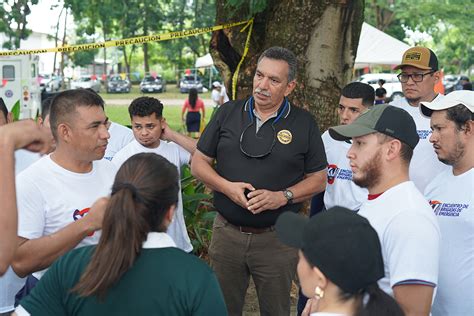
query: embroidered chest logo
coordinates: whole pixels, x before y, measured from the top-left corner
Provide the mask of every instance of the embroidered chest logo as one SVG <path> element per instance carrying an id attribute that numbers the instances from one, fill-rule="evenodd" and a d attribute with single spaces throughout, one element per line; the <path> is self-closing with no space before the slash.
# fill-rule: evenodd
<path id="1" fill-rule="evenodd" d="M 87 208 L 80 210 L 76 209 L 73 213 L 73 217 L 74 221 L 76 221 L 86 216 L 88 213 L 90 209 L 91 208 Z M 94 235 L 94 232 L 93 232 L 89 234 L 87 235 L 90 236 Z"/>
<path id="2" fill-rule="evenodd" d="M 469 208 L 469 204 L 457 203 L 445 203 L 435 200 L 430 200 L 429 202 L 436 216 L 442 216 L 457 217 L 461 215 L 462 211 Z"/>
<path id="3" fill-rule="evenodd" d="M 279 142 L 285 145 L 291 143 L 292 139 L 292 135 L 290 131 L 286 130 L 280 130 L 277 135 Z"/>
<path id="4" fill-rule="evenodd" d="M 417 130 L 418 135 L 420 139 L 425 139 L 429 138 L 430 134 L 431 136 L 432 131 L 430 130 Z"/>
<path id="5" fill-rule="evenodd" d="M 352 181 L 352 171 L 347 169 L 338 168 L 338 166 L 334 164 L 329 164 L 327 168 L 327 178 L 328 184 L 332 184 L 334 183 L 336 178 L 338 179 Z"/>

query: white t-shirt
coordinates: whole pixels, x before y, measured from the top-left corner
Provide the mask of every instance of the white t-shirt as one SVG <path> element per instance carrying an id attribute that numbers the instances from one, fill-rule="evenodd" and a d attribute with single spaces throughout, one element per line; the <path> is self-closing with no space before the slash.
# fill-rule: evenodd
<path id="1" fill-rule="evenodd" d="M 455 177 L 450 169 L 440 174 L 426 187 L 425 196 L 429 201 L 438 220 L 442 236 L 440 254 L 440 264 L 438 288 L 432 310 L 433 316 L 443 315 L 441 316 L 474 315 L 474 168 L 462 174 Z"/>
<path id="2" fill-rule="evenodd" d="M 4 275 L 0 277 L 0 313 L 5 313 L 14 310 L 14 303 L 16 294 L 21 288 L 24 284 L 26 278 L 19 278 L 10 266 L 7 271 Z M 21 149 L 16 151 L 15 152 L 15 175 L 17 175 L 27 167 L 41 158 L 40 154 L 31 152 L 27 150 Z"/>
<path id="3" fill-rule="evenodd" d="M 211 99 L 213 100 L 215 105 L 218 105 L 219 103 L 220 97 L 223 97 L 223 103 L 225 103 L 229 101 L 229 98 L 226 92 L 226 88 L 222 85 L 221 86 L 221 91 L 219 91 L 216 89 L 212 89 L 211 95 Z"/>
<path id="4" fill-rule="evenodd" d="M 342 206 L 354 211 L 359 210 L 362 203 L 367 199 L 368 191 L 367 189 L 357 186 L 352 180 L 352 172 L 349 164 L 349 160 L 346 155 L 352 144 L 342 141 L 334 140 L 329 134 L 327 130 L 322 136 L 328 162 L 326 190 L 324 194 L 324 202 L 326 209 L 328 209 L 334 206 Z"/>
<path id="5" fill-rule="evenodd" d="M 380 289 L 393 296 L 392 287 L 401 281 L 416 280 L 421 281 L 425 284 L 437 285 L 440 236 L 440 230 L 436 219 L 428 202 L 418 190 L 413 182 L 407 181 L 392 187 L 374 200 L 366 200 L 362 205 L 359 211 L 360 215 L 366 217 L 377 232 L 381 243 L 384 263 L 385 277 L 379 281 Z"/>
<path id="6" fill-rule="evenodd" d="M 52 234 L 84 216 L 92 205 L 98 198 L 110 195 L 111 189 L 117 169 L 112 163 L 106 160 L 94 161 L 92 171 L 87 173 L 75 173 L 63 168 L 54 162 L 48 154 L 33 164 L 18 175 L 16 184 L 19 221 L 18 226 L 18 236 L 28 239 L 35 239 Z M 100 232 L 96 232 L 91 236 L 84 238 L 77 247 L 88 245 L 97 244 L 100 236 Z M 39 280 L 46 270 L 32 274 Z"/>
<path id="7" fill-rule="evenodd" d="M 24 149 L 20 149 L 15 151 L 15 173 L 16 175 L 20 173 L 22 171 L 41 158 L 41 155 L 38 153 L 34 153 Z"/>
<path id="8" fill-rule="evenodd" d="M 118 168 L 130 157 L 139 153 L 154 153 L 160 155 L 176 166 L 180 175 L 181 166 L 189 163 L 191 154 L 181 147 L 174 143 L 170 142 L 160 141 L 158 148 L 149 148 L 142 146 L 138 141 L 134 140 L 115 155 L 112 161 Z M 173 220 L 169 226 L 167 232 L 173 239 L 178 247 L 184 251 L 189 252 L 193 250 L 186 228 L 183 211 L 182 196 L 180 192 L 179 197 L 178 204 L 175 211 Z"/>
<path id="9" fill-rule="evenodd" d="M 118 152 L 124 147 L 134 140 L 134 138 L 132 130 L 122 125 L 112 122 L 109 129 L 110 136 L 104 157 L 106 159 L 110 161 L 114 156 Z"/>
<path id="10" fill-rule="evenodd" d="M 405 98 L 400 98 L 390 103 L 392 105 L 406 110 L 414 119 L 420 140 L 414 150 L 413 156 L 410 163 L 409 172 L 410 178 L 416 185 L 420 192 L 424 192 L 426 186 L 433 178 L 437 174 L 445 170 L 451 169 L 448 166 L 439 161 L 429 140 L 432 133 L 430 126 L 430 119 L 422 116 L 418 107 L 410 106 Z M 438 101 L 445 96 L 439 94 L 434 100 Z"/>

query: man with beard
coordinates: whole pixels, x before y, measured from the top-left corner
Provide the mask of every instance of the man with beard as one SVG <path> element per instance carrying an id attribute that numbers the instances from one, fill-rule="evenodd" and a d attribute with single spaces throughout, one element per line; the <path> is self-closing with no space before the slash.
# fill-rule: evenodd
<path id="1" fill-rule="evenodd" d="M 429 315 L 434 291 L 437 283 L 440 234 L 438 224 L 431 209 L 423 196 L 409 179 L 408 170 L 413 151 L 419 141 L 414 119 L 403 109 L 387 105 L 378 105 L 360 116 L 351 124 L 329 128 L 330 136 L 338 140 L 352 140 L 352 145 L 347 155 L 353 174 L 353 180 L 357 185 L 367 188 L 369 192 L 368 198 L 361 206 L 359 214 L 367 218 L 378 234 L 381 242 L 385 268 L 385 277 L 379 281 L 380 287 L 395 298 L 407 315 Z"/>
<path id="2" fill-rule="evenodd" d="M 97 231 L 102 226 L 103 208 L 96 208 L 92 206 L 98 198 L 109 195 L 116 171 L 115 165 L 103 158 L 110 135 L 107 130 L 109 123 L 104 111 L 104 102 L 100 96 L 82 89 L 62 91 L 53 99 L 50 111 L 50 120 L 51 130 L 56 143 L 55 151 L 34 163 L 18 175 L 17 182 L 19 221 L 18 230 L 19 246 L 12 265 L 15 272 L 20 276 L 34 275 L 27 280 L 27 288 L 34 285 L 36 281 L 41 278 L 47 268 L 59 257 L 68 251 L 78 246 L 94 244 L 98 242 L 100 235 Z"/>
<path id="3" fill-rule="evenodd" d="M 410 178 L 415 184 L 418 189 L 423 192 L 426 186 L 431 181 L 433 175 L 448 169 L 444 164 L 440 163 L 433 152 L 429 139 L 431 132 L 429 119 L 421 115 L 418 108 L 421 102 L 429 102 L 442 99 L 444 96 L 440 94 L 436 94 L 434 90 L 437 82 L 441 80 L 437 57 L 434 52 L 425 47 L 417 46 L 409 49 L 403 55 L 401 64 L 394 68 L 402 70 L 398 76 L 398 78 L 401 83 L 403 92 L 405 97 L 390 102 L 390 104 L 404 109 L 412 116 L 415 122 L 420 141 L 414 152 L 409 171 Z"/>
<path id="4" fill-rule="evenodd" d="M 433 131 L 430 140 L 440 161 L 452 168 L 437 175 L 430 184 L 426 187 L 425 196 L 429 201 L 438 220 L 442 235 L 440 255 L 439 288 L 433 304 L 433 316 L 474 315 L 474 302 L 472 298 L 474 287 L 474 145 L 474 91 L 454 91 L 441 100 L 434 102 L 422 102 L 420 108 L 423 115 L 431 118 L 431 127 Z"/>
<path id="5" fill-rule="evenodd" d="M 257 290 L 261 315 L 290 315 L 290 293 L 292 281 L 296 271 L 297 252 L 279 241 L 273 228 L 278 217 L 284 211 L 298 212 L 302 206 L 302 202 L 309 199 L 315 194 L 324 190 L 327 164 L 323 145 L 317 124 L 309 112 L 293 105 L 286 99 L 296 86 L 297 59 L 291 51 L 280 47 L 272 47 L 261 53 L 253 81 L 253 95 L 249 99 L 228 102 L 221 106 L 204 131 L 198 143 L 191 167 L 194 175 L 214 190 L 214 204 L 218 212 L 214 223 L 212 239 L 209 251 L 211 264 L 218 277 L 230 315 L 241 315 L 251 275 Z"/>

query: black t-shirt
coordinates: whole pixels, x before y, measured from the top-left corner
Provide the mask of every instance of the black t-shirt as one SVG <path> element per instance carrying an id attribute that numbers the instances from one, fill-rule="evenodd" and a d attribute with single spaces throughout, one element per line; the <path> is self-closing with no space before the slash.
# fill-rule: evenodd
<path id="1" fill-rule="evenodd" d="M 281 191 L 303 180 L 304 175 L 325 169 L 327 165 L 325 152 L 318 126 L 311 114 L 303 109 L 289 105 L 285 108 L 281 107 L 279 112 L 285 111 L 275 125 L 276 142 L 270 154 L 261 158 L 251 158 L 241 152 L 240 145 L 240 138 L 243 131 L 250 123 L 248 104 L 244 101 L 231 101 L 221 106 L 207 126 L 196 147 L 205 155 L 216 159 L 216 172 L 225 179 L 234 182 L 246 182 L 251 184 L 257 189 L 265 189 L 273 191 Z M 301 207 L 301 203 L 287 205 L 277 210 L 270 210 L 254 214 L 234 203 L 222 193 L 214 192 L 214 204 L 219 213 L 234 225 L 257 227 L 267 227 L 275 224 L 277 217 L 284 211 L 298 212 Z M 263 123 L 271 125 L 276 118 L 272 118 Z"/>

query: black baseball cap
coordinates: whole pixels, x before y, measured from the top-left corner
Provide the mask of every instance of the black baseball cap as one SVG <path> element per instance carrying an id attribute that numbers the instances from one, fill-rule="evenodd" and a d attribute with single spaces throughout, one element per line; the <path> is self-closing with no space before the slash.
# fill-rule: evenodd
<path id="1" fill-rule="evenodd" d="M 329 128 L 329 133 L 332 138 L 338 140 L 349 140 L 354 137 L 358 137 L 377 132 L 382 133 L 397 139 L 414 149 L 420 140 L 416 129 L 416 125 L 411 115 L 403 109 L 386 104 L 381 105 L 378 105 L 360 115 L 352 124 L 333 127 Z"/>
<path id="2" fill-rule="evenodd" d="M 309 218 L 290 212 L 286 212 L 279 216 L 276 223 L 276 231 L 279 238 L 282 242 L 292 247 L 299 248 L 310 263 L 320 269 L 323 274 L 346 293 L 356 293 L 384 277 L 384 267 L 380 243 L 377 233 L 372 227 L 367 219 L 345 208 L 336 206 Z"/>

